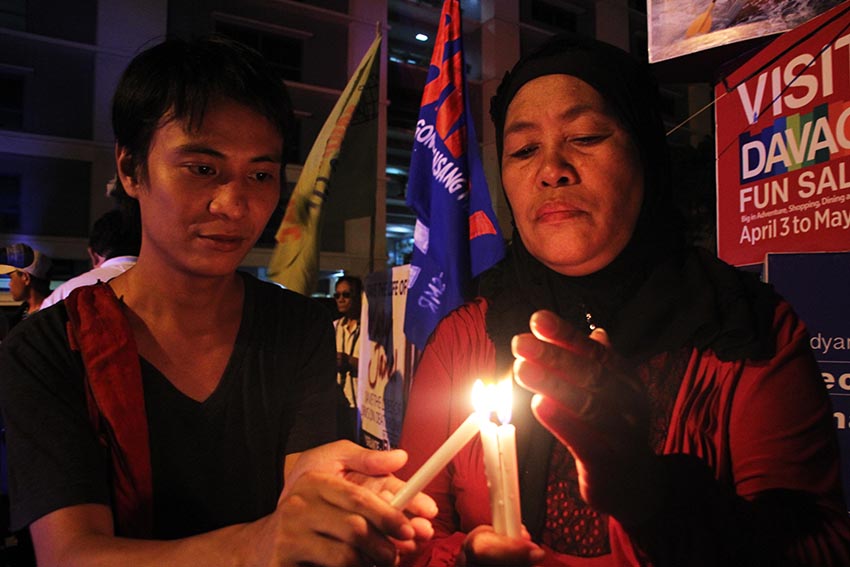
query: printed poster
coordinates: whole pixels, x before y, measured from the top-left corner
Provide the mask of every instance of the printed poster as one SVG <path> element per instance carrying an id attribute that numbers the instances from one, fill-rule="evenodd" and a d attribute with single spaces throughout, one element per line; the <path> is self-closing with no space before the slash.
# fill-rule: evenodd
<path id="1" fill-rule="evenodd" d="M 769 252 L 839 251 L 850 249 L 850 0 L 781 36 L 715 87 L 717 178 L 717 245 L 719 258 L 738 266 L 762 263 Z"/>
<path id="2" fill-rule="evenodd" d="M 364 298 L 361 314 L 361 347 L 358 371 L 358 404 L 361 422 L 361 444 L 372 449 L 386 450 L 398 447 L 403 417 L 409 392 L 416 348 L 406 338 L 403 329 L 408 286 L 409 264 L 368 275 L 364 283 Z"/>
<path id="3" fill-rule="evenodd" d="M 766 278 L 782 296 L 786 298 L 806 325 L 810 335 L 810 345 L 819 364 L 824 382 L 832 403 L 834 422 L 837 430 L 841 452 L 844 493 L 850 510 L 850 296 L 848 284 L 850 280 L 850 253 L 768 254 L 765 264 Z"/>
<path id="4" fill-rule="evenodd" d="M 840 0 L 649 0 L 647 4 L 649 41 L 649 62 L 654 63 L 750 39 L 782 33 L 795 28 L 816 16 L 839 4 Z"/>

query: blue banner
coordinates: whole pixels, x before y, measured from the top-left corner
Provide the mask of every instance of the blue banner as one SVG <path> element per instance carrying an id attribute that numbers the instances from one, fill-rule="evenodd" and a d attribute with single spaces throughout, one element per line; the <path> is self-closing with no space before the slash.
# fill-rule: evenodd
<path id="1" fill-rule="evenodd" d="M 847 283 L 850 278 L 850 252 L 832 253 L 779 253 L 766 255 L 766 279 L 788 301 L 805 324 L 810 334 L 810 345 L 817 360 L 833 407 L 833 416 L 840 445 L 842 474 L 845 497 L 850 511 L 850 296 L 847 292 Z"/>
<path id="2" fill-rule="evenodd" d="M 421 350 L 436 326 L 443 317 L 467 299 L 472 278 L 497 263 L 504 256 L 504 242 L 493 211 L 488 188 L 478 152 L 477 140 L 466 94 L 459 0 L 445 0 L 416 128 L 407 192 L 407 203 L 417 214 L 404 329 L 407 337 Z"/>

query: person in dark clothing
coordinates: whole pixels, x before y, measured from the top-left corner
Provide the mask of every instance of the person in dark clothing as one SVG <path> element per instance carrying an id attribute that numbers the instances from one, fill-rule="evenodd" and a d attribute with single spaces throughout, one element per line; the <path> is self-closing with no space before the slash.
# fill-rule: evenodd
<path id="1" fill-rule="evenodd" d="M 685 245 L 683 224 L 675 210 L 656 84 L 647 69 L 618 48 L 587 38 L 565 35 L 553 38 L 518 62 L 502 81 L 491 104 L 504 189 L 516 226 L 506 260 L 482 277 L 480 296 L 443 319 L 428 343 L 414 377 L 400 445 L 412 456 L 400 475 L 406 479 L 470 413 L 469 394 L 475 378 L 514 376 L 517 383 L 512 423 L 516 424 L 523 522 L 531 539 L 500 536 L 493 530 L 480 442 L 472 441 L 428 488 L 441 510 L 435 521 L 436 536 L 411 563 L 417 565 L 521 565 L 635 567 L 850 565 L 850 527 L 841 489 L 837 440 L 828 399 L 802 324 L 788 304 L 754 276 L 730 267 L 706 251 Z"/>
<path id="2" fill-rule="evenodd" d="M 334 438 L 335 376 L 333 330 L 329 314 L 314 301 L 237 271 L 278 205 L 284 180 L 284 156 L 293 131 L 291 106 L 282 80 L 258 53 L 238 43 L 217 37 L 188 41 L 168 40 L 136 56 L 122 75 L 112 104 L 118 182 L 142 213 L 142 242 L 136 266 L 105 283 L 78 288 L 64 301 L 29 318 L 0 346 L 0 399 L 7 428 L 13 529 L 29 525 L 39 565 L 294 565 L 314 564 L 390 566 L 429 535 L 434 503 L 423 494 L 404 511 L 393 508 L 382 493 L 396 491 L 404 484 L 391 474 L 404 463 L 404 452 L 378 453 Z"/>

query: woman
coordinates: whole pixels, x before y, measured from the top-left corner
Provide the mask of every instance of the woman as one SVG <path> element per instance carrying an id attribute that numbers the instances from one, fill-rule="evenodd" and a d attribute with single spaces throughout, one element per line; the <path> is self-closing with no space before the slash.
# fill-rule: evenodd
<path id="1" fill-rule="evenodd" d="M 681 226 L 671 204 L 672 191 L 655 84 L 644 68 L 619 49 L 585 38 L 560 35 L 520 61 L 503 80 L 492 103 L 503 185 L 516 227 L 507 259 L 484 277 L 481 296 L 443 320 L 427 346 L 414 379 L 400 444 L 412 455 L 401 476 L 410 475 L 469 414 L 471 383 L 478 377 L 500 378 L 513 370 L 521 388 L 514 388 L 521 490 L 523 520 L 534 542 L 493 533 L 479 440 L 466 446 L 427 490 L 440 506 L 435 537 L 415 564 L 622 566 L 850 565 L 850 528 L 840 486 L 837 445 L 827 397 L 800 321 L 772 290 L 703 251 L 684 246 Z"/>
<path id="2" fill-rule="evenodd" d="M 334 297 L 338 311 L 342 316 L 334 321 L 337 369 L 337 382 L 345 399 L 340 400 L 340 409 L 337 417 L 339 438 L 357 441 L 357 383 L 360 343 L 360 319 L 362 284 L 361 280 L 353 276 L 341 276 L 336 283 Z"/>

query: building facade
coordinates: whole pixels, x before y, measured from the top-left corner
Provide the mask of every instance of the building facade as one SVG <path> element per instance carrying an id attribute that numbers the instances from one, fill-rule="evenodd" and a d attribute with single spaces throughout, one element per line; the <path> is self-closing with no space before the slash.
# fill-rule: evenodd
<path id="1" fill-rule="evenodd" d="M 367 200 L 347 193 L 344 182 L 332 188 L 326 205 L 320 265 L 326 292 L 339 271 L 360 275 L 404 262 L 411 245 L 413 215 L 403 202 L 415 124 L 442 2 L 436 0 L 103 0 L 6 0 L 0 4 L 0 246 L 24 240 L 57 260 L 55 277 L 61 280 L 85 269 L 88 228 L 110 205 L 104 189 L 114 172 L 113 143 L 110 121 L 111 96 L 122 71 L 136 53 L 170 35 L 187 37 L 220 32 L 257 48 L 281 70 L 293 100 L 297 118 L 296 143 L 286 170 L 291 190 L 313 142 L 335 102 L 379 28 L 383 33 L 376 152 L 364 174 L 375 188 Z M 646 4 L 620 0 L 462 0 L 467 73 L 473 112 L 495 209 L 507 235 L 511 220 L 499 186 L 494 135 L 487 113 L 489 100 L 506 70 L 525 52 L 556 32 L 565 30 L 592 35 L 646 58 Z M 286 198 L 256 248 L 246 259 L 245 267 L 263 277 Z M 706 87 L 668 90 L 671 122 L 688 114 Z M 684 131 L 684 146 L 711 135 L 710 121 L 698 132 Z"/>

